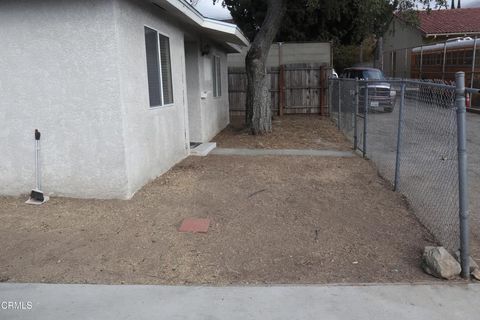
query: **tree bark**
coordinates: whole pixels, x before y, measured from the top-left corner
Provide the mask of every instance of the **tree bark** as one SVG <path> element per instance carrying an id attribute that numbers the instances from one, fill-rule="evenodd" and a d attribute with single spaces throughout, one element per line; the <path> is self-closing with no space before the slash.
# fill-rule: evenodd
<path id="1" fill-rule="evenodd" d="M 256 35 L 247 54 L 246 59 L 247 87 L 246 112 L 246 124 L 254 135 L 263 134 L 270 132 L 272 127 L 271 120 L 271 99 L 269 89 L 269 83 L 266 70 L 266 62 L 271 45 L 280 27 L 286 11 L 287 4 L 286 0 L 267 0 L 267 9 L 266 16 L 259 31 Z"/>

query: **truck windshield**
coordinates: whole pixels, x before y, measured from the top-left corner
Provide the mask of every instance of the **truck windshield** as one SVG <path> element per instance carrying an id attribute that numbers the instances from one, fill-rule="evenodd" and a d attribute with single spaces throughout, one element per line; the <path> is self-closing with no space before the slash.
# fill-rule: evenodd
<path id="1" fill-rule="evenodd" d="M 384 77 L 382 72 L 378 70 L 364 70 L 363 73 L 363 78 L 367 80 L 384 80 Z"/>

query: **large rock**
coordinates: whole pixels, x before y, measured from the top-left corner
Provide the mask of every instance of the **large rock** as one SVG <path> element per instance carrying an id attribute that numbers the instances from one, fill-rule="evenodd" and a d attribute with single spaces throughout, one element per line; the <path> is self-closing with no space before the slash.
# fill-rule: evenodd
<path id="1" fill-rule="evenodd" d="M 461 266 L 457 261 L 445 248 L 441 247 L 425 247 L 422 259 L 422 266 L 425 272 L 436 277 L 446 279 L 452 279 L 456 277 L 460 274 L 461 270 Z"/>
<path id="2" fill-rule="evenodd" d="M 474 269 L 471 273 L 471 274 L 475 280 L 476 280 L 480 281 L 480 269 L 476 268 L 478 269 Z"/>
<path id="3" fill-rule="evenodd" d="M 475 270 L 479 269 L 479 267 L 478 265 L 472 257 L 470 255 L 469 260 L 469 265 L 470 273 L 471 273 Z M 455 254 L 456 259 L 460 264 L 460 251 L 456 251 Z"/>

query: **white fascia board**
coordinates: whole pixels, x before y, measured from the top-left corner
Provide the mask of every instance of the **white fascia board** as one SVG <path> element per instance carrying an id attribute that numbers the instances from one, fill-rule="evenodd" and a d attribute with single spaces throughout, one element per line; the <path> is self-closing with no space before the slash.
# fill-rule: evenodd
<path id="1" fill-rule="evenodd" d="M 450 42 L 446 42 L 446 45 L 447 49 L 456 48 L 471 47 L 473 48 L 475 41 L 475 39 L 466 39 L 468 40 L 458 39 L 460 40 Z M 430 45 L 426 45 L 418 47 L 412 49 L 412 52 L 416 53 L 419 52 L 437 51 L 445 48 L 445 42 L 441 42 L 434 44 Z"/>
<path id="2" fill-rule="evenodd" d="M 232 50 L 227 53 L 240 53 L 244 50 L 241 49 L 245 46 L 242 46 L 235 44 L 227 42 L 225 44 Z"/>
<path id="3" fill-rule="evenodd" d="M 204 23 L 202 27 L 208 29 L 219 31 L 228 34 L 234 35 L 238 39 L 240 43 L 235 43 L 237 44 L 247 46 L 251 43 L 249 41 L 238 27 L 234 24 L 228 23 L 221 21 L 205 18 L 204 19 Z"/>
<path id="4" fill-rule="evenodd" d="M 461 37 L 461 36 L 465 37 L 470 36 L 480 35 L 480 32 L 458 32 L 456 33 L 447 33 L 429 34 L 425 34 L 426 39 L 427 38 L 430 37 L 437 38 L 435 37 L 450 36 L 457 36 Z"/>
<path id="5" fill-rule="evenodd" d="M 192 22 L 199 27 L 208 31 L 219 32 L 224 34 L 228 37 L 229 41 L 228 42 L 239 45 L 244 46 L 249 46 L 249 41 L 241 31 L 236 25 L 212 19 L 206 18 L 185 0 L 154 0 L 152 1 L 162 6 L 162 2 L 166 2 L 180 12 Z"/>

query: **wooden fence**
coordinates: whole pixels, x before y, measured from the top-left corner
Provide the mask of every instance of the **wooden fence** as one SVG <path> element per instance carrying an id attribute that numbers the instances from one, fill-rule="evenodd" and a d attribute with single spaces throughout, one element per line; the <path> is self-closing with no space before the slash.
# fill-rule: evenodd
<path id="1" fill-rule="evenodd" d="M 273 114 L 281 115 L 286 114 L 313 114 L 328 115 L 327 96 L 329 68 L 315 64 L 294 64 L 269 68 L 267 72 L 270 82 L 271 106 Z M 232 116 L 245 115 L 247 80 L 244 68 L 229 68 L 228 73 L 229 100 L 230 106 L 230 113 Z"/>

